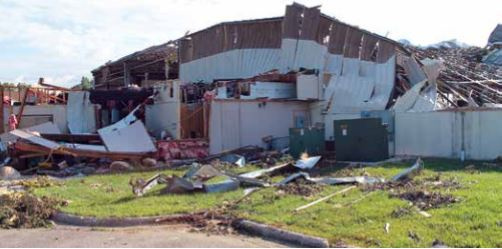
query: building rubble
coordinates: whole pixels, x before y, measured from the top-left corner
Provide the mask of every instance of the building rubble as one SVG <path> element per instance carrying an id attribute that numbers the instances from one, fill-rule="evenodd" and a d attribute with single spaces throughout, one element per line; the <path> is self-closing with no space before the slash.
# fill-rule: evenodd
<path id="1" fill-rule="evenodd" d="M 500 24 L 492 34 L 487 48 L 422 48 L 402 45 L 398 42 L 341 21 L 322 13 L 320 8 L 294 3 L 286 7 L 284 16 L 264 19 L 224 22 L 165 43 L 142 50 L 107 63 L 93 70 L 94 81 L 93 90 L 68 89 L 45 84 L 41 78 L 38 87 L 1 87 L 2 100 L 1 156 L 0 181 L 21 180 L 28 175 L 50 175 L 58 178 L 122 172 L 151 171 L 184 167 L 186 171 L 184 176 L 153 173 L 149 179 L 131 179 L 129 183 L 135 197 L 142 197 L 160 185 L 164 194 L 218 193 L 245 189 L 245 196 L 264 188 L 308 194 L 325 185 L 350 185 L 349 187 L 297 208 L 301 210 L 358 187 L 364 190 L 397 189 L 403 191 L 391 196 L 412 201 L 422 215 L 427 215 L 424 210 L 457 201 L 454 197 L 425 193 L 420 187 L 409 189 L 406 184 L 424 166 L 420 159 L 410 168 L 389 180 L 363 175 L 320 176 L 319 171 L 342 161 L 359 162 L 385 161 L 391 157 L 439 157 L 484 160 L 502 156 L 502 138 L 492 135 L 500 130 L 502 108 L 502 80 Z M 247 165 L 254 165 L 260 169 L 237 174 L 228 169 L 243 168 Z M 272 182 L 274 176 L 285 177 L 279 182 Z M 17 205 L 17 199 L 7 199 L 10 204 Z M 18 227 L 23 225 L 16 223 L 8 227 Z M 17 215 L 9 210 L 10 217 Z"/>

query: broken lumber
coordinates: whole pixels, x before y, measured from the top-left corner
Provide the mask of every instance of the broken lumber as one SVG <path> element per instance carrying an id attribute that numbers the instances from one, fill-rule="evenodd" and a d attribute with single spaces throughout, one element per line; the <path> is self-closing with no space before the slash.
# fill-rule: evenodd
<path id="1" fill-rule="evenodd" d="M 336 195 L 344 193 L 352 189 L 356 188 L 355 184 L 354 186 L 352 186 L 348 187 L 324 197 L 312 202 L 302 206 L 295 209 L 295 212 L 305 209 L 312 206 L 329 199 L 335 196 Z"/>

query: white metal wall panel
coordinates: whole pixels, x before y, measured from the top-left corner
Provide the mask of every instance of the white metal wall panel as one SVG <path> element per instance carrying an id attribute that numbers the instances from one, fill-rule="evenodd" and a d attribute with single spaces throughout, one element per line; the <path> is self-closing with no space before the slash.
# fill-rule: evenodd
<path id="1" fill-rule="evenodd" d="M 493 110 L 489 111 L 474 111 L 465 113 L 464 128 L 466 156 L 468 158 L 484 160 L 489 160 L 497 158 L 498 156 L 502 156 L 502 134 L 501 130 L 502 124 L 502 111 L 498 110 Z"/>
<path id="2" fill-rule="evenodd" d="M 227 150 L 249 145 L 265 146 L 261 138 L 271 135 L 275 137 L 284 137 L 289 135 L 289 128 L 294 127 L 294 117 L 295 113 L 308 113 L 308 103 L 302 102 L 280 102 L 268 101 L 264 106 L 262 101 L 226 101 L 218 100 L 211 103 L 209 135 L 210 139 L 210 153 L 218 153 Z"/>
<path id="3" fill-rule="evenodd" d="M 237 49 L 217 54 L 192 61 L 180 65 L 180 78 L 182 82 L 211 82 L 215 79 L 221 79 L 244 78 L 251 77 L 278 68 L 280 49 Z"/>
<path id="4" fill-rule="evenodd" d="M 298 70 L 299 68 L 314 69 L 323 70 L 325 62 L 325 57 L 327 54 L 327 47 L 316 42 L 311 40 L 299 40 L 286 38 L 282 40 L 281 47 L 280 62 L 280 66 L 281 72 L 285 73 L 294 70 Z"/>
<path id="5" fill-rule="evenodd" d="M 403 113 L 396 113 L 395 120 L 395 135 L 396 147 L 395 155 L 402 155 L 424 156 L 433 157 L 454 157 L 458 156 L 459 150 L 458 140 L 460 132 L 459 126 L 460 122 L 456 122 L 456 117 L 454 112 L 431 112 L 417 113 L 405 112 Z"/>
<path id="6" fill-rule="evenodd" d="M 324 96 L 328 100 L 333 95 L 332 105 L 330 110 L 335 113 L 358 113 L 365 110 L 384 110 L 390 97 L 394 83 L 394 78 L 395 68 L 394 57 L 391 57 L 387 62 L 382 64 L 364 61 L 358 59 L 348 58 L 343 58 L 342 70 L 341 76 L 332 75 Z"/>

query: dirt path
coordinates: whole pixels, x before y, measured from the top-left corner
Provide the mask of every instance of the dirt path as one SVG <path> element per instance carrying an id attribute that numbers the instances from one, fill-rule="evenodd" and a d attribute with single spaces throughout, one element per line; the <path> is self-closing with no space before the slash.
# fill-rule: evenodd
<path id="1" fill-rule="evenodd" d="M 207 235 L 203 233 L 199 233 L 189 232 L 189 227 L 183 225 L 128 227 L 130 228 L 95 228 L 64 226 L 56 225 L 55 227 L 46 229 L 38 229 L 4 230 L 0 229 L 0 247 L 284 247 L 284 246 L 255 237 L 251 237 L 240 235 Z"/>

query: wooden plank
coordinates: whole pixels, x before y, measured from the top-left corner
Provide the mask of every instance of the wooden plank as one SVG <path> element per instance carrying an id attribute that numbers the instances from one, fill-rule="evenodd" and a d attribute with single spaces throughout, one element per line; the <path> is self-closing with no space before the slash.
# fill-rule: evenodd
<path id="1" fill-rule="evenodd" d="M 17 127 L 19 127 L 21 126 L 23 111 L 24 113 L 24 108 L 26 104 L 27 95 L 29 94 L 30 88 L 26 88 L 24 96 L 22 100 L 20 109 L 18 115 L 17 114 L 18 123 Z M 19 91 L 21 91 L 21 88 L 19 88 Z"/>
<path id="2" fill-rule="evenodd" d="M 356 188 L 356 186 L 354 185 L 341 190 L 337 192 L 331 194 L 327 196 L 312 202 L 302 206 L 295 209 L 295 211 L 299 211 L 307 208 L 312 206 L 329 199 L 335 196 L 336 195 L 344 193 L 352 189 Z"/>

